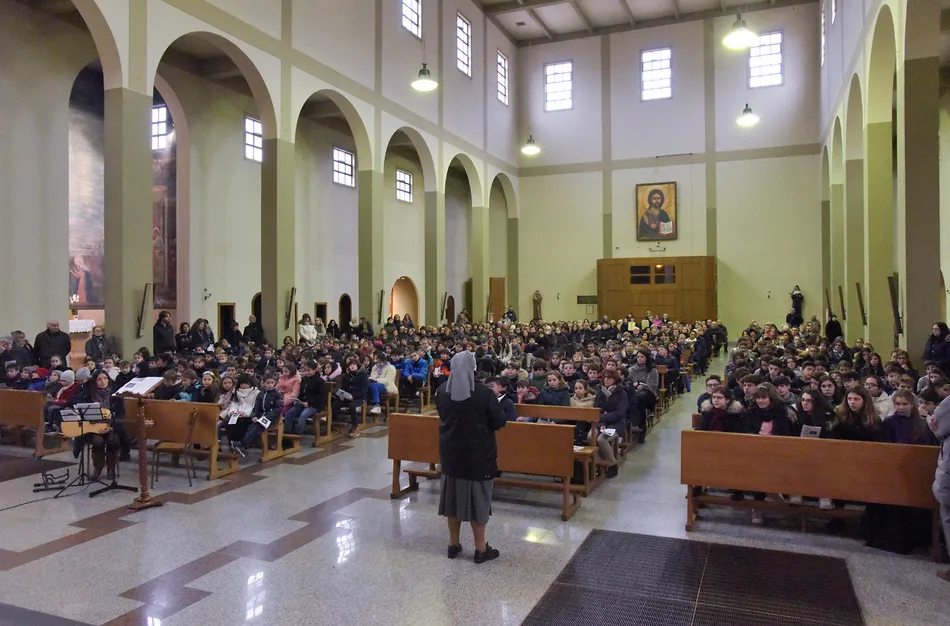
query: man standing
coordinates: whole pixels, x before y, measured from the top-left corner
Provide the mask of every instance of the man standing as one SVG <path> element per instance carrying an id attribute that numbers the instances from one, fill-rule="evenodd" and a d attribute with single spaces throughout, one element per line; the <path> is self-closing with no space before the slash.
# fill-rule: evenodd
<path id="1" fill-rule="evenodd" d="M 60 322 L 51 319 L 47 324 L 47 329 L 39 333 L 36 337 L 34 343 L 34 354 L 39 366 L 49 368 L 51 357 L 55 355 L 62 357 L 63 361 L 68 364 L 68 357 L 71 350 L 71 342 L 68 334 L 60 330 Z"/>

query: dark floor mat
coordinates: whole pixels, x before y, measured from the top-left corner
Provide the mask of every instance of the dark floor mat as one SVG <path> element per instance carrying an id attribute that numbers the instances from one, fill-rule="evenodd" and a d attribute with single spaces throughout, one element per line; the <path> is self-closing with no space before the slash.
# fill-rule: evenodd
<path id="1" fill-rule="evenodd" d="M 39 474 L 43 471 L 51 471 L 72 465 L 73 463 L 19 456 L 0 454 L 0 482 L 12 480 L 36 474 L 39 481 Z"/>
<path id="2" fill-rule="evenodd" d="M 525 621 L 525 625 L 596 624 L 625 624 L 651 626 L 750 626 L 821 625 L 862 626 L 864 622 L 844 559 L 600 530 L 593 530 Z"/>

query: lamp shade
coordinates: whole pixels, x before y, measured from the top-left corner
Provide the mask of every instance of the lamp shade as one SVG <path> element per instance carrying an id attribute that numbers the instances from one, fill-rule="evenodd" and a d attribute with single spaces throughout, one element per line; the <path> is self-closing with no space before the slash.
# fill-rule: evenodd
<path id="1" fill-rule="evenodd" d="M 737 13 L 737 18 L 730 32 L 723 38 L 723 44 L 728 48 L 736 50 L 746 49 L 755 44 L 758 38 L 757 35 L 748 29 L 745 21 Z"/>
<path id="2" fill-rule="evenodd" d="M 526 143 L 521 149 L 522 154 L 529 156 L 534 156 L 540 153 L 541 151 L 540 147 L 536 143 L 532 135 L 529 134 L 529 137 Z"/>
<path id="3" fill-rule="evenodd" d="M 741 115 L 737 118 L 736 122 L 739 126 L 746 127 L 751 127 L 755 125 L 759 122 L 759 117 L 753 113 L 748 104 L 746 104 Z"/>
<path id="4" fill-rule="evenodd" d="M 427 68 L 427 64 L 423 62 L 416 79 L 410 84 L 416 91 L 427 92 L 434 90 L 438 87 L 438 82 L 433 79 L 431 73 Z"/>

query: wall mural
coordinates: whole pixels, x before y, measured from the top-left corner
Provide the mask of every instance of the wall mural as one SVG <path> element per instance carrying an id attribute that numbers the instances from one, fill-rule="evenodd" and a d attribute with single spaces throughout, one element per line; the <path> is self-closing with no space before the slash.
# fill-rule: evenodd
<path id="1" fill-rule="evenodd" d="M 675 182 L 640 184 L 636 185 L 635 198 L 636 203 L 635 207 L 637 219 L 637 241 L 654 241 L 673 240 L 677 238 L 677 199 Z"/>
<path id="2" fill-rule="evenodd" d="M 103 308 L 104 232 L 104 88 L 101 72 L 87 67 L 77 76 L 70 98 L 69 139 L 69 235 L 69 306 L 74 309 Z M 177 309 L 177 159 L 172 120 L 168 115 L 168 148 L 153 151 L 153 190 L 152 253 L 155 308 Z M 156 93 L 155 105 L 163 104 Z"/>

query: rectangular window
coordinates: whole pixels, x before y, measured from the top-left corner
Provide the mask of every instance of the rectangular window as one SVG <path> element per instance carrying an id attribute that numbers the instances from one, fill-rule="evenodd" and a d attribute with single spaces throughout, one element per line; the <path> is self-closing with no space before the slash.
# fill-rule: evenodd
<path id="1" fill-rule="evenodd" d="M 245 158 L 251 160 L 258 162 L 262 162 L 263 152 L 262 148 L 263 140 L 262 124 L 257 120 L 250 117 L 245 117 Z"/>
<path id="2" fill-rule="evenodd" d="M 650 100 L 670 98 L 672 94 L 671 83 L 671 48 L 662 48 L 641 52 L 641 100 Z"/>
<path id="3" fill-rule="evenodd" d="M 836 10 L 837 0 L 831 0 L 831 22 L 833 25 L 836 18 Z"/>
<path id="4" fill-rule="evenodd" d="M 355 187 L 355 178 L 354 174 L 355 164 L 355 158 L 353 153 L 334 147 L 332 152 L 333 160 L 333 182 L 339 184 L 350 187 Z"/>
<path id="5" fill-rule="evenodd" d="M 650 266 L 644 266 L 640 265 L 638 266 L 630 266 L 630 284 L 634 285 L 639 284 L 650 284 L 651 272 Z"/>
<path id="6" fill-rule="evenodd" d="M 471 77 L 471 25 L 465 17 L 458 13 L 457 17 L 457 68 L 467 76 Z"/>
<path id="7" fill-rule="evenodd" d="M 397 200 L 409 203 L 413 203 L 412 177 L 411 173 L 397 169 L 396 172 L 396 196 Z"/>
<path id="8" fill-rule="evenodd" d="M 418 37 L 422 39 L 421 22 L 421 0 L 402 0 L 402 26 Z"/>
<path id="9" fill-rule="evenodd" d="M 820 66 L 823 67 L 825 61 L 826 51 L 826 28 L 825 5 L 824 0 L 822 0 L 820 8 L 821 17 L 820 18 L 820 26 L 821 30 L 820 35 Z"/>
<path id="10" fill-rule="evenodd" d="M 508 88 L 509 90 L 508 69 L 508 59 L 499 50 L 497 53 L 497 88 L 498 100 L 507 106 L 509 102 Z"/>
<path id="11" fill-rule="evenodd" d="M 675 265 L 656 265 L 654 275 L 654 284 L 675 284 Z"/>
<path id="12" fill-rule="evenodd" d="M 163 105 L 152 107 L 151 128 L 151 143 L 153 151 L 165 149 L 168 145 L 168 129 L 167 108 Z"/>
<path id="13" fill-rule="evenodd" d="M 572 61 L 545 64 L 545 111 L 553 111 L 571 109 L 573 105 L 572 96 Z"/>
<path id="14" fill-rule="evenodd" d="M 760 35 L 756 44 L 750 47 L 749 66 L 749 84 L 751 88 L 781 85 L 783 82 L 782 35 L 781 31 Z"/>

